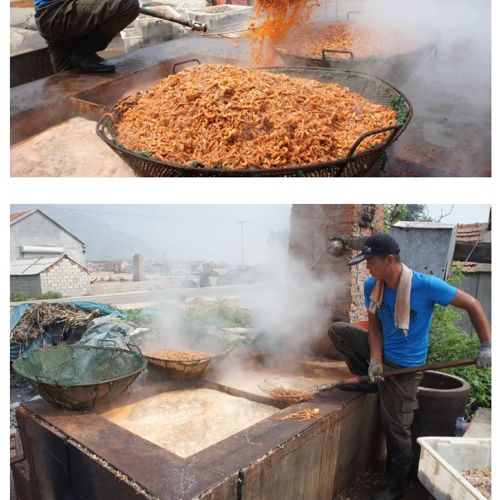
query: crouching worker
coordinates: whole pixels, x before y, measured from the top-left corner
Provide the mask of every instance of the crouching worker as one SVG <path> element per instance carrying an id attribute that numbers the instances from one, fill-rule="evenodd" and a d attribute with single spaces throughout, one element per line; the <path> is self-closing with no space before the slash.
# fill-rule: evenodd
<path id="1" fill-rule="evenodd" d="M 103 73 L 109 73 L 115 71 L 115 66 L 99 56 L 97 52 L 104 50 L 115 36 L 138 16 L 139 5 L 138 0 L 35 0 L 35 18 L 38 30 L 41 35 L 48 43 L 50 58 L 55 72 L 60 72 L 76 67 L 88 72 Z"/>
<path id="2" fill-rule="evenodd" d="M 405 490 L 405 482 L 412 464 L 412 442 L 410 429 L 417 404 L 417 391 L 423 372 L 382 379 L 383 372 L 399 368 L 420 366 L 426 363 L 431 322 L 434 305 L 453 306 L 466 310 L 481 342 L 481 346 L 476 360 L 477 368 L 487 368 L 491 366 L 491 329 L 483 308 L 475 298 L 438 278 L 411 270 L 400 261 L 400 249 L 396 240 L 388 234 L 378 233 L 366 239 L 362 253 L 350 261 L 348 265 L 355 265 L 365 260 L 371 276 L 366 281 L 364 287 L 365 303 L 368 309 L 368 332 L 345 323 L 337 322 L 330 327 L 328 334 L 333 344 L 343 356 L 351 372 L 357 375 L 369 375 L 371 384 L 345 384 L 339 388 L 352 391 L 379 392 L 382 428 L 386 439 L 390 483 L 384 491 L 373 497 L 377 500 L 390 500 L 401 498 Z"/>

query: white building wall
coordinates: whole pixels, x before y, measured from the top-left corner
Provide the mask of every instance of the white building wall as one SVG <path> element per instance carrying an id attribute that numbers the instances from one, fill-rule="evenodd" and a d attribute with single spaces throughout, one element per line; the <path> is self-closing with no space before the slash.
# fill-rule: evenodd
<path id="1" fill-rule="evenodd" d="M 85 295 L 90 293 L 90 275 L 78 265 L 67 259 L 63 259 L 48 269 L 41 273 L 41 287 L 44 294 L 50 291 L 58 292 L 65 296 L 72 296 Z"/>
<path id="2" fill-rule="evenodd" d="M 17 222 L 10 227 L 10 261 L 20 258 L 38 257 L 42 255 L 27 254 L 25 255 L 20 252 L 23 245 L 36 246 L 41 246 L 64 247 L 64 253 L 77 262 L 86 268 L 86 258 L 84 245 L 74 237 L 65 231 L 51 220 L 38 211 Z"/>

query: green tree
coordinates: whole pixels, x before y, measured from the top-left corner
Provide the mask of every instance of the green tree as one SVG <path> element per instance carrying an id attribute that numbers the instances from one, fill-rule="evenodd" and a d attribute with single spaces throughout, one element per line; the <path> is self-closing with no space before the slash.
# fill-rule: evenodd
<path id="1" fill-rule="evenodd" d="M 428 214 L 427 206 L 424 204 L 393 204 L 391 205 L 384 205 L 384 228 L 387 230 L 393 224 L 401 220 L 406 221 L 421 221 L 432 222 L 433 220 Z"/>
<path id="2" fill-rule="evenodd" d="M 436 363 L 460 359 L 475 358 L 480 347 L 480 343 L 476 335 L 470 336 L 458 326 L 464 312 L 460 309 L 436 305 L 431 326 L 428 363 Z M 491 407 L 491 369 L 478 369 L 474 366 L 465 366 L 457 368 L 441 370 L 466 379 L 471 385 L 471 391 L 466 411 L 468 420 L 472 417 L 478 407 Z M 458 266 L 454 264 L 451 276 L 448 282 L 454 286 L 459 285 L 464 275 Z"/>

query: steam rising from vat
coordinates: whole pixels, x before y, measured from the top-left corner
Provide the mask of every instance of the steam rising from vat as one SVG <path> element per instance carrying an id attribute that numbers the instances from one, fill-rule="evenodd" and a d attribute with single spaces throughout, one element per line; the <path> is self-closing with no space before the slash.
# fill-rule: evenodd
<path id="1" fill-rule="evenodd" d="M 273 250 L 272 257 L 266 269 L 264 285 L 260 293 L 247 297 L 247 303 L 252 313 L 252 318 L 256 327 L 262 328 L 273 341 L 275 349 L 274 354 L 284 356 L 303 355 L 312 339 L 328 323 L 330 312 L 325 305 L 326 299 L 335 287 L 335 283 L 316 277 L 306 263 L 289 255 L 287 246 L 275 243 Z"/>
<path id="2" fill-rule="evenodd" d="M 242 343 L 230 354 L 224 366 L 239 366 L 251 350 L 261 353 L 271 365 L 278 362 L 302 358 L 309 354 L 318 336 L 326 337 L 326 331 L 331 318 L 331 310 L 326 304 L 331 303 L 331 298 L 336 292 L 336 285 L 330 273 L 328 279 L 319 277 L 311 268 L 315 265 L 289 256 L 288 242 L 278 240 L 271 242 L 271 252 L 269 261 L 261 267 L 261 280 L 257 286 L 246 288 L 238 298 L 237 305 L 244 308 L 248 311 L 253 333 L 260 333 L 247 348 Z M 185 335 L 183 327 L 183 316 L 190 303 L 189 301 L 166 304 L 159 309 L 154 319 L 153 328 L 160 333 L 160 338 L 155 341 L 154 346 L 160 348 L 185 346 Z M 330 258 L 322 244 L 318 258 Z M 215 325 L 205 325 L 209 335 L 219 328 Z M 214 342 L 218 337 L 214 337 L 213 352 L 221 352 L 221 347 Z M 252 249 L 246 248 L 250 254 Z"/>
<path id="3" fill-rule="evenodd" d="M 356 7 L 350 4 L 349 9 L 363 11 L 351 18 L 353 22 L 364 24 L 381 33 L 388 27 L 402 30 L 405 37 L 418 39 L 421 44 L 436 42 L 436 51 L 425 58 L 405 83 L 397 86 L 407 95 L 414 107 L 414 119 L 408 130 L 401 138 L 399 145 L 406 141 L 424 156 L 434 147 L 443 152 L 443 169 L 451 168 L 450 175 L 489 175 L 491 134 L 491 6 L 488 0 L 471 1 L 463 0 L 426 0 L 419 2 L 403 2 L 396 0 L 372 0 Z M 316 10 L 316 19 L 334 18 L 335 9 L 330 1 L 327 16 L 324 9 Z M 387 37 L 388 51 L 397 52 L 399 41 Z M 365 71 L 377 75 L 377 67 L 373 66 Z M 339 20 L 345 20 L 345 10 L 339 13 Z"/>
<path id="4" fill-rule="evenodd" d="M 310 22 L 346 21 L 347 11 L 360 11 L 350 17 L 351 21 L 375 31 L 383 41 L 389 54 L 397 54 L 409 49 L 404 42 L 422 47 L 434 45 L 436 50 L 427 54 L 422 60 L 412 64 L 412 74 L 405 83 L 391 82 L 406 94 L 412 103 L 415 111 L 413 122 L 400 141 L 399 146 L 408 138 L 408 144 L 421 156 L 431 158 L 432 150 L 440 151 L 441 169 L 449 169 L 450 175 L 489 175 L 491 135 L 491 8 L 489 0 L 468 1 L 464 0 L 426 0 L 419 2 L 402 2 L 398 0 L 375 0 L 368 2 L 356 2 L 324 1 L 312 11 Z M 364 72 L 377 76 L 382 68 L 374 62 L 363 68 Z M 401 31 L 403 37 L 390 36 L 391 29 Z M 306 45 L 308 35 L 299 35 Z M 297 35 L 292 32 L 290 38 L 296 40 Z"/>

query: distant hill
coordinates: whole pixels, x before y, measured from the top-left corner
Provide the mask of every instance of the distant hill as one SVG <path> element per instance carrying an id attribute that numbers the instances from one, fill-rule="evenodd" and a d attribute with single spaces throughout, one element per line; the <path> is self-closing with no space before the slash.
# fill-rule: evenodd
<path id="1" fill-rule="evenodd" d="M 40 209 L 46 214 L 86 244 L 87 252 L 87 261 L 102 260 L 126 260 L 131 261 L 135 253 L 143 254 L 145 258 L 152 258 L 157 259 L 160 255 L 154 249 L 139 238 L 127 234 L 121 231 L 116 230 L 108 224 L 102 222 L 94 216 L 81 213 L 76 214 L 65 210 L 59 210 L 56 208 L 42 206 Z M 29 206 L 25 209 L 33 209 L 33 206 Z"/>

